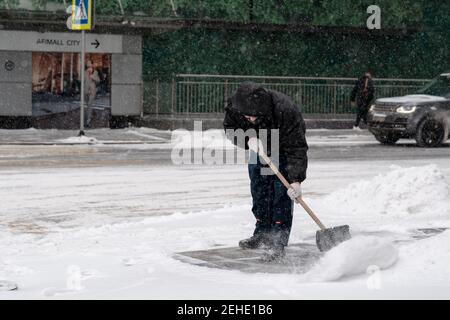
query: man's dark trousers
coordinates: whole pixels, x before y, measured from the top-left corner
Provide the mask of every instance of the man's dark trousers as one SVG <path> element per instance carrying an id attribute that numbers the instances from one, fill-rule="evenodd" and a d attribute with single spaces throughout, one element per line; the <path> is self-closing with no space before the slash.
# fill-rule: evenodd
<path id="1" fill-rule="evenodd" d="M 279 180 L 275 174 L 261 174 L 261 169 L 265 167 L 265 173 L 270 173 L 270 167 L 266 164 L 262 164 L 259 158 L 252 151 L 248 167 L 251 184 L 251 191 L 253 202 L 252 211 L 257 221 L 254 234 L 265 233 L 273 240 L 275 245 L 280 244 L 287 247 L 291 228 L 293 216 L 293 202 L 287 194 L 287 189 Z M 278 166 L 279 170 L 283 176 L 287 177 L 287 173 L 285 167 L 285 161 L 280 160 Z"/>

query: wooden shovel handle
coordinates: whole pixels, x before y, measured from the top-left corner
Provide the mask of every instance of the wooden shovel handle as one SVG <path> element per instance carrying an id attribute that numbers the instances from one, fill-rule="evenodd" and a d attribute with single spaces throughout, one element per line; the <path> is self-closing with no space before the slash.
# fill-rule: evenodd
<path id="1" fill-rule="evenodd" d="M 272 162 L 268 157 L 263 150 L 259 149 L 258 153 L 269 166 L 274 173 L 276 174 L 279 179 L 287 189 L 291 188 L 291 185 L 279 171 L 278 169 Z M 295 201 L 301 205 L 308 214 L 314 221 L 322 230 L 326 229 L 326 228 L 316 215 L 314 213 L 309 206 L 305 203 L 301 197 L 302 196 L 300 196 L 295 199 Z"/>

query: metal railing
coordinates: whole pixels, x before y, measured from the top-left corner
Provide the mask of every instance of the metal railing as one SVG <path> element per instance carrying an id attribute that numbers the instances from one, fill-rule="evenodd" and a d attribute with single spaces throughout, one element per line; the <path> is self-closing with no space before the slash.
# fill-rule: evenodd
<path id="1" fill-rule="evenodd" d="M 299 77 L 240 76 L 234 75 L 206 75 L 178 74 L 169 82 L 162 82 L 158 80 L 144 82 L 144 109 L 146 113 L 157 114 L 174 114 L 222 113 L 227 99 L 242 81 L 249 80 L 260 83 L 267 88 L 279 91 L 291 96 L 300 107 L 303 114 L 347 114 L 356 112 L 350 105 L 350 97 L 356 78 Z M 414 93 L 426 83 L 429 79 L 374 79 L 376 98 L 398 96 Z"/>

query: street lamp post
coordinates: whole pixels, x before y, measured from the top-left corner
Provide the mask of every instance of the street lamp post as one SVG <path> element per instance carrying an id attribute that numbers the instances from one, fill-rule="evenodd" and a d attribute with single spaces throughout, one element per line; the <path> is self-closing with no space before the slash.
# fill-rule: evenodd
<path id="1" fill-rule="evenodd" d="M 83 136 L 85 135 L 84 128 L 84 111 L 85 93 L 84 95 L 85 87 L 84 89 L 85 83 L 85 32 L 83 29 L 81 32 L 81 53 L 80 57 L 81 61 L 81 73 L 80 80 L 81 78 L 80 89 L 80 130 L 78 136 Z"/>
<path id="2" fill-rule="evenodd" d="M 85 30 L 92 30 L 94 25 L 95 0 L 72 0 L 72 5 L 66 11 L 71 14 L 67 21 L 67 27 L 71 30 L 81 30 L 81 38 L 80 63 L 81 67 L 80 84 L 80 130 L 78 136 L 85 136 L 84 127 L 85 89 L 85 55 L 86 49 Z"/>

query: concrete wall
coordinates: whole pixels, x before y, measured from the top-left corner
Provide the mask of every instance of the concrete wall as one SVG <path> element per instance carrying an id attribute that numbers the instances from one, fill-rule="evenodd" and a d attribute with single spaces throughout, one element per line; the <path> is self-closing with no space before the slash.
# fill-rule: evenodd
<path id="1" fill-rule="evenodd" d="M 142 37 L 138 36 L 123 36 L 123 54 L 112 54 L 112 65 L 111 88 L 112 95 L 111 100 L 113 116 L 120 116 L 139 115 L 143 110 L 143 93 L 142 70 Z"/>
<path id="2" fill-rule="evenodd" d="M 31 56 L 31 52 L 0 51 L 0 116 L 32 116 L 31 91 L 32 79 Z"/>

